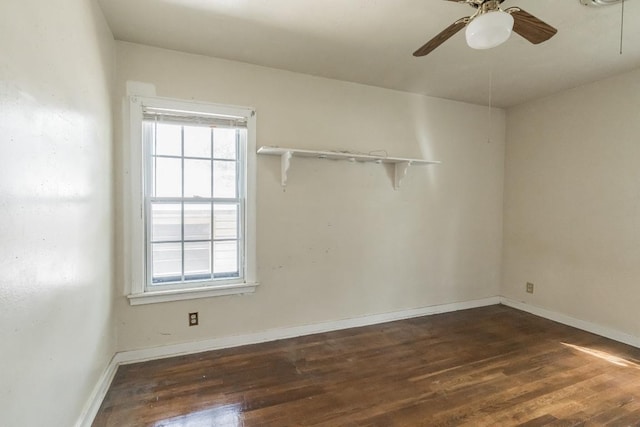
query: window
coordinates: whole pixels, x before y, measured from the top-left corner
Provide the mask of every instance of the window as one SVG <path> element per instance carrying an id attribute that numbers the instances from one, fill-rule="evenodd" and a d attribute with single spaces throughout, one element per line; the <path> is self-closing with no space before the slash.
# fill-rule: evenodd
<path id="1" fill-rule="evenodd" d="M 134 220 L 132 250 L 132 284 L 129 298 L 132 304 L 251 292 L 255 289 L 254 197 L 255 187 L 255 114 L 251 109 L 198 103 L 188 103 L 158 98 L 131 97 L 130 103 L 132 160 L 131 169 L 139 179 L 139 185 L 133 185 L 132 208 L 139 218 Z"/>

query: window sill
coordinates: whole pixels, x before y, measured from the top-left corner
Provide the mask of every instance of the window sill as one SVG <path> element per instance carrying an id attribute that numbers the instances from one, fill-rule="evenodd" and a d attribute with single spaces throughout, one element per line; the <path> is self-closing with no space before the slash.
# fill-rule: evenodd
<path id="1" fill-rule="evenodd" d="M 166 302 L 204 298 L 230 295 L 241 294 L 247 294 L 255 292 L 255 288 L 259 285 L 256 281 L 249 283 L 245 283 L 225 285 L 213 287 L 155 291 L 128 295 L 130 305 L 139 305 Z"/>

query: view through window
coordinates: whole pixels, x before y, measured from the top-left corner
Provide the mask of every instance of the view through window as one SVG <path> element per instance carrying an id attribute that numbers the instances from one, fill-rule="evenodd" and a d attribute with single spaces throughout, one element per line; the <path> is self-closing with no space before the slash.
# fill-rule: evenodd
<path id="1" fill-rule="evenodd" d="M 145 111 L 143 123 L 143 137 L 146 154 L 145 187 L 147 282 L 148 287 L 175 287 L 202 282 L 242 279 L 243 249 L 244 186 L 242 181 L 244 164 L 243 156 L 247 130 L 240 122 L 153 112 Z"/>

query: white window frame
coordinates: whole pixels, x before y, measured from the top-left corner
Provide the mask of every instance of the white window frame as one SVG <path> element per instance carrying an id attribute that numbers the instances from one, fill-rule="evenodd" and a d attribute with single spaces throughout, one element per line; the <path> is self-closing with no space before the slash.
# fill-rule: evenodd
<path id="1" fill-rule="evenodd" d="M 253 293 L 258 284 L 256 278 L 256 146 L 256 117 L 255 110 L 251 108 L 156 97 L 130 96 L 128 100 L 129 120 L 128 132 L 130 151 L 129 174 L 130 198 L 129 209 L 129 223 L 125 230 L 129 238 L 128 265 L 129 286 L 126 292 L 131 305 L 135 305 L 227 295 Z M 145 169 L 144 164 L 146 158 L 143 143 L 143 107 L 196 113 L 247 119 L 247 142 L 244 155 L 245 159 L 244 176 L 240 177 L 240 184 L 245 186 L 244 215 L 244 232 L 241 237 L 244 245 L 244 254 L 241 275 L 242 279 L 200 282 L 191 286 L 188 283 L 176 289 L 166 289 L 159 290 L 149 289 L 146 276 L 148 267 L 146 244 L 146 234 L 144 180 Z"/>

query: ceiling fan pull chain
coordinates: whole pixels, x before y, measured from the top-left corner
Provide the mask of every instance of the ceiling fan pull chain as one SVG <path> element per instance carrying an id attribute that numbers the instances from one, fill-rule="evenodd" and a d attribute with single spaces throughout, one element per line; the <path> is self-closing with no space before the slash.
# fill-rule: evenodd
<path id="1" fill-rule="evenodd" d="M 488 130 L 488 136 L 487 143 L 491 143 L 491 139 L 492 119 L 492 91 L 493 93 L 492 84 L 493 68 L 492 66 L 490 70 L 489 81 L 489 109 Z"/>
<path id="2" fill-rule="evenodd" d="M 623 53 L 623 40 L 624 20 L 624 12 L 625 0 L 621 0 L 621 22 L 620 41 L 620 55 L 624 54 Z"/>

